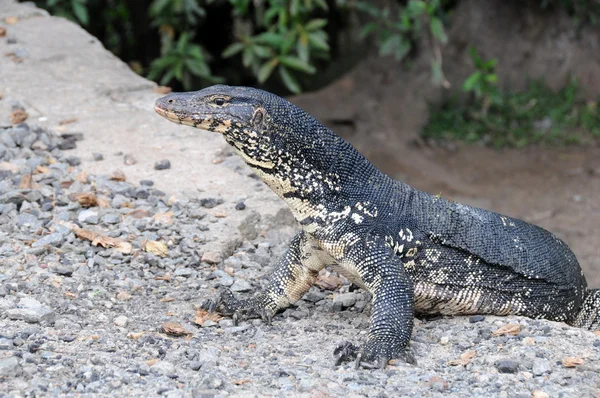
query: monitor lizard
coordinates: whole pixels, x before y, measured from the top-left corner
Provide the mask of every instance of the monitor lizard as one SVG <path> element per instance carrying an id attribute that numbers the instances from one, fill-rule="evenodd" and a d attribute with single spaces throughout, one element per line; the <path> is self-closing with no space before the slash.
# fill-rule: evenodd
<path id="1" fill-rule="evenodd" d="M 600 289 L 589 290 L 575 255 L 562 240 L 542 228 L 517 219 L 462 204 L 417 190 L 382 173 L 350 144 L 300 108 L 280 97 L 256 88 L 216 85 L 196 92 L 172 93 L 155 101 L 155 111 L 170 121 L 222 134 L 225 139 L 249 166 L 290 208 L 301 229 L 269 279 L 268 287 L 249 299 L 238 299 L 227 289 L 216 299 L 207 301 L 209 308 L 238 319 L 258 317 L 270 323 L 273 315 L 300 299 L 315 281 L 320 270 L 331 265 L 372 294 L 372 307 L 368 337 L 360 349 L 349 342 L 336 348 L 337 361 L 355 359 L 357 366 L 385 366 L 392 357 L 415 363 L 408 346 L 412 331 L 414 314 L 475 314 L 516 315 L 560 321 L 591 330 L 600 330 Z"/>

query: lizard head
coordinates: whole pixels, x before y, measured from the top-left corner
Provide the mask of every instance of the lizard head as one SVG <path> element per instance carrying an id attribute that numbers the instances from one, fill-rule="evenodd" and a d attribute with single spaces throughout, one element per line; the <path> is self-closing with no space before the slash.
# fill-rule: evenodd
<path id="1" fill-rule="evenodd" d="M 216 85 L 196 92 L 172 93 L 157 100 L 155 104 L 156 112 L 171 121 L 205 130 L 221 133 L 227 141 L 250 167 L 275 191 L 281 196 L 285 194 L 291 195 L 316 197 L 315 191 L 325 192 L 335 189 L 331 169 L 349 154 L 340 149 L 348 144 L 301 109 L 282 98 L 259 89 Z"/>
<path id="2" fill-rule="evenodd" d="M 273 95 L 261 90 L 247 87 L 237 87 L 221 85 L 216 85 L 199 91 L 180 93 L 172 93 L 155 101 L 155 112 L 173 122 L 223 134 L 228 143 L 232 145 L 243 159 L 252 166 L 268 169 L 272 168 L 274 163 L 274 154 L 268 127 L 270 120 L 269 110 Z"/>

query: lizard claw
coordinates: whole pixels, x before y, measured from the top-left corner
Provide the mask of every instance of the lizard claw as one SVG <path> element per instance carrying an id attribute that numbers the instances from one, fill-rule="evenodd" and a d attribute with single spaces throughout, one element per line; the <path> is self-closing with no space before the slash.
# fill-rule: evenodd
<path id="1" fill-rule="evenodd" d="M 358 349 L 355 345 L 350 342 L 345 342 L 341 343 L 335 348 L 333 353 L 335 360 L 334 365 L 339 366 L 343 362 L 347 362 L 352 360 L 356 358 L 358 353 Z"/>

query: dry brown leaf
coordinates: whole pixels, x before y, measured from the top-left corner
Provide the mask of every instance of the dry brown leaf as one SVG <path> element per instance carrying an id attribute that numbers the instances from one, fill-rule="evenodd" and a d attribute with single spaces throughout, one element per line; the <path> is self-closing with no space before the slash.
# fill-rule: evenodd
<path id="1" fill-rule="evenodd" d="M 327 290 L 334 290 L 338 288 L 341 284 L 341 282 L 340 278 L 333 275 L 319 275 L 319 276 L 315 284 L 320 287 Z"/>
<path id="2" fill-rule="evenodd" d="M 13 173 L 17 173 L 21 168 L 20 166 L 12 163 L 6 162 L 0 162 L 0 171 L 10 171 Z"/>
<path id="3" fill-rule="evenodd" d="M 116 294 L 116 298 L 119 300 L 124 301 L 130 300 L 132 297 L 132 295 L 125 291 L 121 291 Z"/>
<path id="4" fill-rule="evenodd" d="M 84 208 L 97 206 L 98 204 L 97 198 L 95 194 L 90 192 L 84 193 L 73 193 L 67 196 L 72 201 L 77 202 Z"/>
<path id="5" fill-rule="evenodd" d="M 0 26 L 0 37 L 2 37 L 6 36 L 6 28 Z M 0 99 L 2 99 L 2 95 L 0 93 Z"/>
<path id="6" fill-rule="evenodd" d="M 172 88 L 167 86 L 158 86 L 153 88 L 153 92 L 161 94 L 168 94 L 172 92 Z"/>
<path id="7" fill-rule="evenodd" d="M 166 274 L 162 276 L 157 276 L 156 275 L 155 280 L 160 280 L 169 281 L 171 280 L 171 276 L 168 274 Z"/>
<path id="8" fill-rule="evenodd" d="M 452 360 L 447 362 L 446 364 L 452 366 L 462 365 L 464 366 L 470 363 L 472 359 L 476 356 L 477 352 L 474 350 L 470 350 L 472 351 L 467 351 L 461 354 L 459 359 Z"/>
<path id="9" fill-rule="evenodd" d="M 532 393 L 532 398 L 549 398 L 549 396 L 546 392 L 539 390 L 534 390 Z"/>
<path id="10" fill-rule="evenodd" d="M 169 335 L 176 336 L 178 336 L 191 335 L 192 333 L 183 328 L 179 323 L 171 322 L 164 322 L 161 327 L 163 332 Z"/>
<path id="11" fill-rule="evenodd" d="M 232 379 L 232 383 L 238 385 L 242 385 L 247 383 L 251 383 L 251 380 L 246 378 L 247 379 L 233 380 Z"/>
<path id="12" fill-rule="evenodd" d="M 78 118 L 69 118 L 71 119 L 67 119 L 59 121 L 59 125 L 64 125 L 76 122 L 77 120 L 78 122 Z"/>
<path id="13" fill-rule="evenodd" d="M 95 335 L 91 335 L 90 337 L 91 339 L 96 341 L 101 339 L 101 336 L 96 334 Z"/>
<path id="14" fill-rule="evenodd" d="M 136 333 L 132 332 L 127 334 L 127 338 L 134 339 L 132 340 L 137 340 L 144 335 L 144 332 L 138 332 Z"/>
<path id="15" fill-rule="evenodd" d="M 200 308 L 199 308 L 197 309 L 196 310 L 196 316 L 194 322 L 196 324 L 202 326 L 205 321 L 210 320 L 216 323 L 217 322 L 221 320 L 222 318 L 219 314 L 210 312 Z"/>
<path id="16" fill-rule="evenodd" d="M 596 331 L 593 333 L 599 336 L 600 336 L 600 330 Z"/>
<path id="17" fill-rule="evenodd" d="M 19 185 L 19 189 L 31 189 L 33 184 L 32 177 L 32 175 L 30 174 L 24 174 L 21 179 Z"/>
<path id="18" fill-rule="evenodd" d="M 160 299 L 160 302 L 171 302 L 175 300 L 174 298 L 170 297 L 165 297 Z"/>
<path id="19" fill-rule="evenodd" d="M 67 291 L 66 293 L 65 291 L 65 296 L 68 298 L 73 299 L 77 297 L 76 294 Z"/>
<path id="20" fill-rule="evenodd" d="M 174 213 L 171 211 L 167 211 L 169 212 L 159 213 L 155 214 L 152 218 L 154 220 L 163 224 L 169 224 L 173 221 Z"/>
<path id="21" fill-rule="evenodd" d="M 564 357 L 562 361 L 563 366 L 570 368 L 582 365 L 585 363 L 584 359 L 579 357 Z"/>
<path id="22" fill-rule="evenodd" d="M 5 23 L 10 25 L 15 24 L 19 21 L 19 18 L 15 16 L 9 16 L 5 18 Z"/>
<path id="23" fill-rule="evenodd" d="M 148 366 L 152 366 L 158 362 L 159 362 L 159 360 L 155 358 L 150 360 L 149 360 L 145 362 Z"/>
<path id="24" fill-rule="evenodd" d="M 511 335 L 515 336 L 519 334 L 521 330 L 521 325 L 517 324 L 506 324 L 501 327 L 492 333 L 493 336 L 510 335 Z"/>
<path id="25" fill-rule="evenodd" d="M 61 181 L 60 184 L 61 188 L 66 188 L 66 189 L 70 188 L 70 186 L 75 182 L 71 180 L 67 180 L 65 181 Z"/>
<path id="26" fill-rule="evenodd" d="M 126 181 L 126 177 L 125 175 L 122 171 L 118 170 L 116 170 L 111 174 L 110 179 L 116 181 Z"/>
<path id="27" fill-rule="evenodd" d="M 138 219 L 145 218 L 150 216 L 150 214 L 147 210 L 141 209 L 136 209 L 131 211 L 127 214 L 127 215 Z"/>
<path id="28" fill-rule="evenodd" d="M 80 228 L 75 228 L 74 231 L 77 237 L 81 239 L 92 241 L 91 242 L 94 247 L 99 245 L 105 248 L 114 248 L 123 254 L 127 254 L 131 253 L 132 249 L 132 245 L 128 242 L 119 239 L 106 236 L 87 230 Z"/>
<path id="29" fill-rule="evenodd" d="M 97 202 L 97 206 L 103 208 L 109 208 L 110 206 L 110 200 L 106 198 L 102 197 L 98 197 L 96 198 Z"/>
<path id="30" fill-rule="evenodd" d="M 21 109 L 18 109 L 13 111 L 9 117 L 10 123 L 13 124 L 18 124 L 24 122 L 28 117 L 28 116 L 27 112 Z"/>
<path id="31" fill-rule="evenodd" d="M 166 257 L 168 254 L 168 250 L 167 246 L 164 242 L 148 240 L 143 243 L 143 247 L 146 252 L 150 252 L 158 256 L 162 257 Z"/>
<path id="32" fill-rule="evenodd" d="M 33 173 L 34 174 L 46 174 L 50 172 L 50 170 L 49 168 L 44 166 L 38 165 L 35 169 Z"/>
<path id="33" fill-rule="evenodd" d="M 217 212 L 213 215 L 217 218 L 226 218 L 227 216 L 228 215 L 224 212 Z"/>
<path id="34" fill-rule="evenodd" d="M 169 311 L 165 314 L 168 316 L 176 316 L 176 313 Z"/>

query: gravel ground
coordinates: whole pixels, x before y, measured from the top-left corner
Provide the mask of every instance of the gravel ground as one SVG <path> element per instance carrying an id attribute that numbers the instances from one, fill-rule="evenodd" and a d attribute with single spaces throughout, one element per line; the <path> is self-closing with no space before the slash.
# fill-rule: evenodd
<path id="1" fill-rule="evenodd" d="M 600 397 L 600 336 L 559 323 L 516 317 L 464 317 L 417 320 L 411 344 L 419 363 L 415 366 L 395 362 L 384 370 L 354 370 L 351 364 L 333 367 L 332 351 L 341 341 L 363 342 L 368 325 L 368 296 L 334 273 L 322 272 L 318 283 L 296 306 L 275 317 L 270 328 L 257 320 L 233 325 L 232 321 L 205 313 L 198 306 L 222 287 L 230 287 L 237 295 L 248 295 L 261 286 L 294 232 L 293 226 L 261 231 L 255 240 L 242 242 L 233 252 L 205 251 L 226 213 L 255 211 L 242 202 L 226 203 L 215 192 L 192 198 L 173 197 L 153 188 L 152 181 L 128 182 L 123 174 L 87 175 L 80 167 L 81 159 L 69 155 L 68 149 L 75 147 L 78 136 L 60 137 L 52 132 L 21 124 L 14 126 L 0 126 L 0 396 L 38 396 L 83 395 L 197 397 L 226 396 L 397 396 Z M 103 154 L 93 153 L 88 158 L 103 162 Z M 156 165 L 157 169 L 170 167 L 167 158 Z M 249 187 L 257 183 L 249 178 Z"/>

